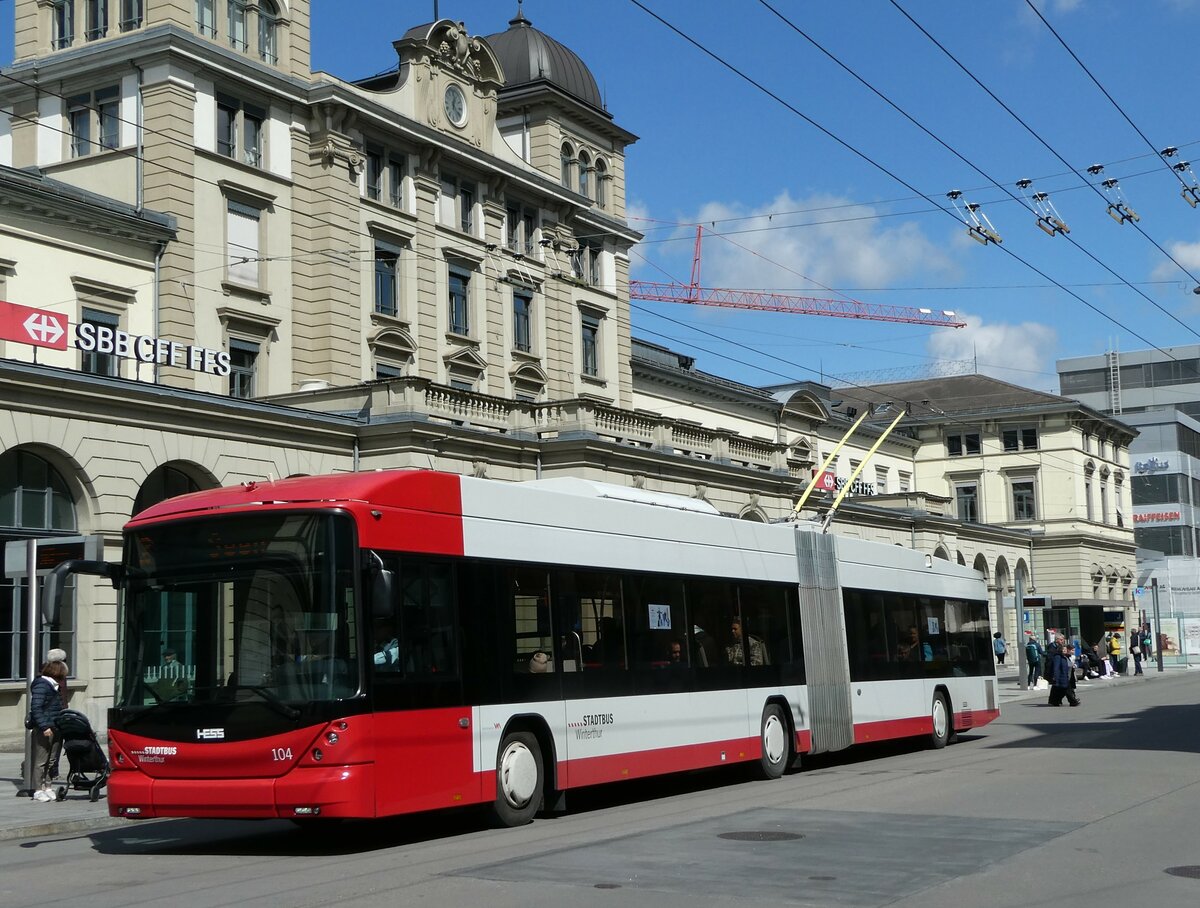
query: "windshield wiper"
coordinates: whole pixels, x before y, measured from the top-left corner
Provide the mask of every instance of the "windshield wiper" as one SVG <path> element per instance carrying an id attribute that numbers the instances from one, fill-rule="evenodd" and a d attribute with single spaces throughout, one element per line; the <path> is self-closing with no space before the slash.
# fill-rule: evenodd
<path id="1" fill-rule="evenodd" d="M 155 702 L 146 706 L 142 711 L 130 714 L 126 720 L 126 724 L 131 724 L 167 706 L 175 706 L 188 702 L 186 698 L 187 691 L 181 691 L 170 698 L 163 698 L 143 679 L 138 683 L 144 688 L 155 698 Z M 125 704 L 124 708 L 142 706 L 142 704 Z"/>
<path id="2" fill-rule="evenodd" d="M 287 704 L 268 687 L 259 685 L 238 685 L 235 690 L 245 690 L 250 691 L 258 695 L 273 708 L 287 718 L 294 719 L 301 715 L 301 711 Z"/>

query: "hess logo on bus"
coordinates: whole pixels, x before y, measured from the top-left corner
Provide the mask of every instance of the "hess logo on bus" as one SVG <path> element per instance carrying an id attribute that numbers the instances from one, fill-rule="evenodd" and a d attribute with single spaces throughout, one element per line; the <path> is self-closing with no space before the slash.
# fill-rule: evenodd
<path id="1" fill-rule="evenodd" d="M 225 736 L 225 730 L 222 728 L 205 728 L 196 730 L 196 734 L 197 740 L 223 740 Z"/>

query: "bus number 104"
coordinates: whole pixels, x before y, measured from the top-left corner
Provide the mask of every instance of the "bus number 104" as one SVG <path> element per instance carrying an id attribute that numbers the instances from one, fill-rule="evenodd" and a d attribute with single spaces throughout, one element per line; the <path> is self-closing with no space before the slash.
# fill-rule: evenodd
<path id="1" fill-rule="evenodd" d="M 292 750 L 289 746 L 288 748 L 273 748 L 271 751 L 273 761 L 293 761 L 293 754 Z"/>

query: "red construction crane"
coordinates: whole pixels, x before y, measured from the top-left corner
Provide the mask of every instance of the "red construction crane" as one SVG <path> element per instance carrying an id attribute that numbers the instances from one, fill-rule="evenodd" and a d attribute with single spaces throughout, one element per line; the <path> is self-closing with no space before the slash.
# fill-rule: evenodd
<path id="1" fill-rule="evenodd" d="M 871 304 L 853 300 L 825 299 L 768 292 L 700 287 L 700 273 L 702 225 L 697 227 L 691 283 L 649 281 L 630 279 L 630 299 L 649 301 L 681 303 L 729 308 L 787 312 L 799 314 L 946 327 L 962 328 L 966 325 L 953 311 Z"/>

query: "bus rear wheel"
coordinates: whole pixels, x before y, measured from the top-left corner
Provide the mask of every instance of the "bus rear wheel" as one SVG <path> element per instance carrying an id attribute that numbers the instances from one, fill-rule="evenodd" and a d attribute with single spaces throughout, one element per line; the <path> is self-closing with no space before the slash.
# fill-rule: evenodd
<path id="1" fill-rule="evenodd" d="M 496 797 L 492 809 L 492 814 L 498 825 L 508 827 L 524 825 L 531 821 L 542 804 L 544 781 L 543 759 L 537 740 L 533 734 L 523 731 L 506 734 L 498 750 L 496 777 Z"/>
<path id="2" fill-rule="evenodd" d="M 768 704 L 764 710 L 762 718 L 760 735 L 761 745 L 761 754 L 757 773 L 764 779 L 770 780 L 780 778 L 787 767 L 791 752 L 789 741 L 788 725 L 781 708 L 775 704 Z"/>
<path id="3" fill-rule="evenodd" d="M 952 736 L 952 724 L 950 708 L 945 694 L 939 691 L 933 697 L 931 713 L 932 724 L 931 743 L 934 749 L 944 748 Z"/>

